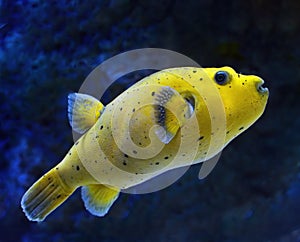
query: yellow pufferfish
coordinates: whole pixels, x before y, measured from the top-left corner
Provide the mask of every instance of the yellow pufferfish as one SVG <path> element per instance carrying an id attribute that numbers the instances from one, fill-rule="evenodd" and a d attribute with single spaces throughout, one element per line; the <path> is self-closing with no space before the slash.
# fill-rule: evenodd
<path id="1" fill-rule="evenodd" d="M 252 125 L 262 114 L 265 108 L 269 94 L 268 89 L 262 86 L 264 82 L 259 76 L 238 74 L 231 67 L 212 68 L 180 67 L 162 70 L 144 78 L 122 93 L 105 107 L 102 103 L 93 97 L 85 94 L 73 93 L 69 95 L 69 121 L 74 131 L 84 133 L 72 147 L 61 162 L 44 175 L 28 189 L 22 198 L 21 205 L 28 219 L 32 221 L 41 221 L 68 198 L 78 187 L 82 187 L 82 199 L 87 210 L 97 216 L 104 216 L 118 197 L 121 190 L 143 183 L 172 169 L 202 162 L 207 167 L 206 176 L 215 165 L 210 163 L 209 159 L 221 152 L 224 147 L 233 139 Z M 211 108 L 221 103 L 223 112 L 214 112 Z M 214 120 L 221 120 L 216 129 L 212 127 Z M 216 142 L 211 146 L 213 138 Z"/>

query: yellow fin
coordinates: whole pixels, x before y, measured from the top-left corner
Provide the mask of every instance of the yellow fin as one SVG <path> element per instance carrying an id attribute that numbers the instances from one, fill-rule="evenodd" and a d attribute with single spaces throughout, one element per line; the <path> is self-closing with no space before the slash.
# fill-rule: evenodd
<path id="1" fill-rule="evenodd" d="M 104 105 L 99 101 L 95 98 L 89 95 L 78 93 L 72 93 L 68 95 L 68 116 L 69 122 L 73 130 L 81 134 L 85 132 L 94 125 L 100 116 L 104 109 Z"/>
<path id="2" fill-rule="evenodd" d="M 44 220 L 49 213 L 50 213 L 65 201 L 75 190 L 75 188 L 71 188 L 64 184 L 62 182 L 56 170 L 52 168 L 48 173 L 41 177 L 38 181 L 33 184 L 23 196 L 21 202 L 21 206 L 25 214 L 30 221 L 35 221 L 40 222 Z"/>
<path id="3" fill-rule="evenodd" d="M 170 142 L 176 134 L 178 130 L 186 121 L 186 120 L 190 118 L 194 112 L 194 108 L 195 104 L 193 97 L 189 98 L 190 99 L 185 98 L 173 89 L 165 85 L 156 96 L 155 114 L 156 122 L 160 127 L 156 129 L 155 133 L 162 142 L 166 144 Z"/>
<path id="4" fill-rule="evenodd" d="M 118 198 L 120 190 L 114 188 L 110 188 L 107 186 L 99 184 L 95 185 L 82 186 L 82 198 L 84 202 L 84 204 L 87 210 L 93 215 L 102 217 L 106 214 L 116 199 Z"/>

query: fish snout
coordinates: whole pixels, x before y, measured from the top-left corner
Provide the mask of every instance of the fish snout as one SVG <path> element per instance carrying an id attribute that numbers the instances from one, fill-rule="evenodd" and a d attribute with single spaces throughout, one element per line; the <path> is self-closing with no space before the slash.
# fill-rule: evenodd
<path id="1" fill-rule="evenodd" d="M 255 86 L 257 91 L 262 94 L 268 93 L 269 92 L 268 88 L 263 86 L 264 85 L 264 81 L 263 79 L 259 79 L 259 80 L 255 82 Z"/>

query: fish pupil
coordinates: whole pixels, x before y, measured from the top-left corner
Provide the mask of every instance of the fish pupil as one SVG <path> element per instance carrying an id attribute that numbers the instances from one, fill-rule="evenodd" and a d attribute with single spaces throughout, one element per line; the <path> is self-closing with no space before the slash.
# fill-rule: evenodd
<path id="1" fill-rule="evenodd" d="M 215 77 L 214 78 L 217 83 L 221 85 L 225 84 L 228 80 L 228 73 L 224 71 L 218 71 L 215 75 Z"/>

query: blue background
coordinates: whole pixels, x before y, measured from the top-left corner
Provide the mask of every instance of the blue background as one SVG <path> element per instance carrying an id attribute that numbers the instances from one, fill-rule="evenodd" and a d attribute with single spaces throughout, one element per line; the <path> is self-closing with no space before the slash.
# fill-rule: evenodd
<path id="1" fill-rule="evenodd" d="M 108 1 L 75 1 L 1 0 L 0 5 L 0 116 L 0 241 L 45 241 L 227 241 L 300 241 L 300 137 L 299 133 L 300 61 L 299 36 L 300 30 L 300 2 L 296 0 L 281 0 L 277 1 L 255 0 L 245 1 L 197 0 L 173 1 L 169 0 L 151 1 L 112 0 Z M 266 111 L 260 120 L 247 131 L 236 139 L 225 149 L 215 170 L 203 182 L 196 179 L 200 166 L 194 166 L 176 183 L 164 190 L 148 195 L 132 195 L 122 194 L 105 218 L 94 217 L 85 210 L 78 191 L 42 223 L 29 222 L 25 217 L 20 206 L 21 197 L 33 182 L 60 161 L 73 143 L 71 130 L 67 120 L 67 94 L 78 90 L 85 77 L 102 61 L 124 51 L 145 47 L 154 47 L 170 49 L 186 55 L 205 67 L 230 65 L 241 73 L 256 74 L 263 77 L 271 93 Z M 127 84 L 120 82 L 119 90 Z"/>

